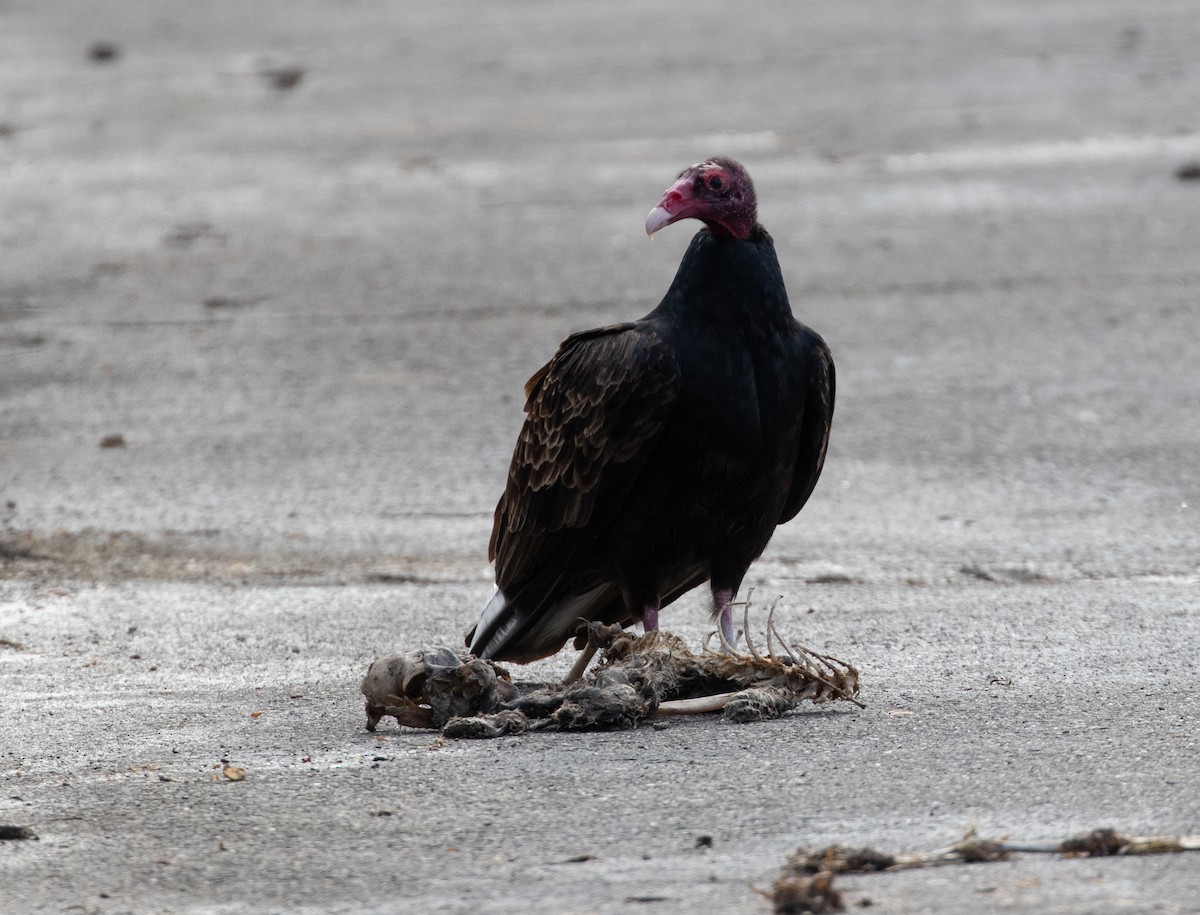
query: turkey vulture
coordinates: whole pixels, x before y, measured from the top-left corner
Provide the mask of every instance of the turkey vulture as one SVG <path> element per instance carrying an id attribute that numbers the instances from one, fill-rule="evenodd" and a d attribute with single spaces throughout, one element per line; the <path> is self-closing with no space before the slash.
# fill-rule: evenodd
<path id="1" fill-rule="evenodd" d="M 740 163 L 720 156 L 686 168 L 646 218 L 648 235 L 686 217 L 702 221 L 662 302 L 642 319 L 572 334 L 526 385 L 526 418 L 495 515 L 489 550 L 498 587 L 466 641 L 479 657 L 524 663 L 553 654 L 573 635 L 580 646 L 587 621 L 657 629 L 660 609 L 707 580 L 711 585 L 715 615 L 727 644 L 736 642 L 730 606 L 750 564 L 763 552 L 777 525 L 794 518 L 812 493 L 824 464 L 834 406 L 835 374 L 830 352 L 820 335 L 793 318 L 771 237 L 757 221 L 756 197 L 750 177 Z"/>

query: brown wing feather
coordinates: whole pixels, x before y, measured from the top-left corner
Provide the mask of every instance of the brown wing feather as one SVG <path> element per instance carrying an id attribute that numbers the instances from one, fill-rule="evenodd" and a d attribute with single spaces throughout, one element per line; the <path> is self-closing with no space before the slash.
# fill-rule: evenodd
<path id="1" fill-rule="evenodd" d="M 675 402 L 679 385 L 678 368 L 673 354 L 657 334 L 643 325 L 628 323 L 573 335 L 564 342 L 553 359 L 530 379 L 526 387 L 526 419 L 516 445 L 505 491 L 497 505 L 489 552 L 496 565 L 497 582 L 502 591 L 515 586 L 542 568 L 559 550 L 565 532 L 600 528 L 616 514 L 654 445 Z"/>

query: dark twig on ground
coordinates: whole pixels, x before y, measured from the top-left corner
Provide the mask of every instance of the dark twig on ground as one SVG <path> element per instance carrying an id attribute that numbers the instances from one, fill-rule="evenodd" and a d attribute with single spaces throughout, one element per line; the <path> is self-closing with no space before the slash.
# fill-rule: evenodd
<path id="1" fill-rule="evenodd" d="M 1200 835 L 1175 837 L 1127 835 L 1105 828 L 1059 841 L 1020 843 L 980 838 L 973 828 L 958 843 L 932 852 L 887 854 L 868 847 L 856 848 L 835 845 L 815 850 L 800 848 L 790 857 L 770 893 L 777 914 L 840 912 L 844 907 L 840 893 L 832 885 L 834 876 L 847 873 L 868 873 L 959 864 L 1002 861 L 1023 853 L 1059 854 L 1065 857 L 1099 857 L 1117 855 L 1137 855 L 1200 851 Z"/>

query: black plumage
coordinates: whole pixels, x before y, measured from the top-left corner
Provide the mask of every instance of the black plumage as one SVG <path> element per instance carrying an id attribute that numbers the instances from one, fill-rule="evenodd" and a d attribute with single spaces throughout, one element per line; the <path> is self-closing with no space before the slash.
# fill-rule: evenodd
<path id="1" fill-rule="evenodd" d="M 466 639 L 473 652 L 484 657 L 522 662 L 554 654 L 589 621 L 657 628 L 659 608 L 709 580 L 722 630 L 733 641 L 730 605 L 750 564 L 762 553 L 777 526 L 794 517 L 811 495 L 824 463 L 834 405 L 835 375 L 831 354 L 820 336 L 793 317 L 771 237 L 757 222 L 753 184 L 739 163 L 718 157 L 686 169 L 646 220 L 648 233 L 687 216 L 703 220 L 663 301 L 643 319 L 572 335 L 526 385 L 526 416 L 494 522 L 489 555 L 495 562 L 497 592 Z"/>

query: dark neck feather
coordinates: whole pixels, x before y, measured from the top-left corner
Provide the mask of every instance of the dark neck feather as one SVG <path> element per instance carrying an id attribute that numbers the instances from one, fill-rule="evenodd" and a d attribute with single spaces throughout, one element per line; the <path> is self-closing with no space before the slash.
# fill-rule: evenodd
<path id="1" fill-rule="evenodd" d="M 771 236 L 760 226 L 756 225 L 748 240 L 742 240 L 703 229 L 695 235 L 681 262 L 670 288 L 655 312 L 690 322 L 704 322 L 745 328 L 749 325 L 773 326 L 792 321 L 792 314 Z"/>

